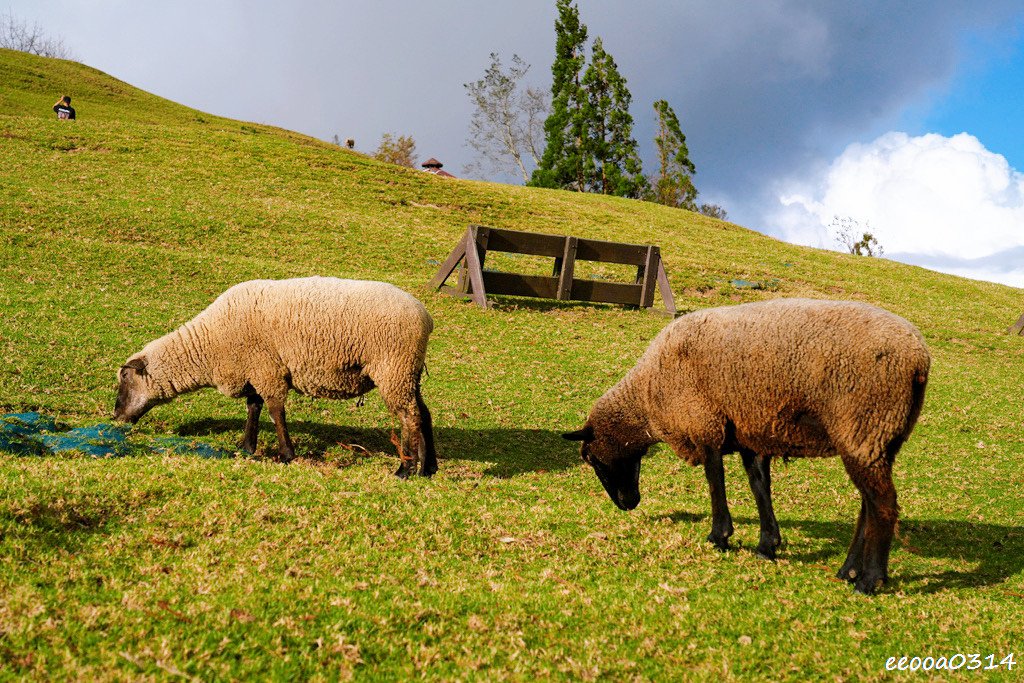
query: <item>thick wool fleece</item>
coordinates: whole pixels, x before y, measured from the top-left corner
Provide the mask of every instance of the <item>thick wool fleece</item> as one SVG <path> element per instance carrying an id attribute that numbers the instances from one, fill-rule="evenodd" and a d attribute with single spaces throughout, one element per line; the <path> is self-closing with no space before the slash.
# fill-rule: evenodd
<path id="1" fill-rule="evenodd" d="M 704 462 L 705 449 L 744 448 L 767 457 L 819 457 L 840 454 L 860 466 L 871 467 L 893 457 L 913 427 L 920 411 L 931 358 L 920 332 L 906 320 L 879 308 L 862 303 L 800 299 L 777 300 L 697 311 L 677 319 L 658 334 L 634 368 L 595 404 L 589 422 L 594 425 L 611 423 L 622 438 L 647 443 L 664 441 L 692 465 Z"/>
<path id="2" fill-rule="evenodd" d="M 191 321 L 151 343 L 130 359 L 145 358 L 147 365 L 147 379 L 158 396 L 167 399 L 183 392 L 212 385 L 229 397 L 241 397 L 248 383 L 263 399 L 284 401 L 289 388 L 313 397 L 351 398 L 378 386 L 389 410 L 413 402 L 433 322 L 425 308 L 415 297 L 390 284 L 321 277 L 286 280 L 254 280 L 231 287 Z"/>

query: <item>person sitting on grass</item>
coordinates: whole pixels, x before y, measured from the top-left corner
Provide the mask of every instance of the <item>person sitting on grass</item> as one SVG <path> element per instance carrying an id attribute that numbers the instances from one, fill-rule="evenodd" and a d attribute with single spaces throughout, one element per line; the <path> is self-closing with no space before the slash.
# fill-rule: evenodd
<path id="1" fill-rule="evenodd" d="M 71 96 L 64 95 L 53 107 L 53 111 L 57 113 L 57 118 L 63 120 L 73 120 L 76 118 L 75 109 L 71 105 Z"/>

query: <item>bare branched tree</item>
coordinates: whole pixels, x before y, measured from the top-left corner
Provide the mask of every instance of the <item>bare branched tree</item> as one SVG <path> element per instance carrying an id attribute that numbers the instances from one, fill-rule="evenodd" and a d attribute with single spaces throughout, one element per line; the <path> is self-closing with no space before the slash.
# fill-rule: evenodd
<path id="1" fill-rule="evenodd" d="M 851 217 L 834 216 L 833 222 L 828 226 L 835 242 L 840 245 L 850 254 L 881 257 L 884 253 L 883 248 L 870 230 L 870 224 L 866 222 L 862 225 L 859 221 Z"/>
<path id="2" fill-rule="evenodd" d="M 38 23 L 30 24 L 26 21 L 16 17 L 9 11 L 4 15 L 0 15 L 0 48 L 5 48 L 42 56 L 63 59 L 74 59 L 74 55 L 64 42 L 63 38 L 48 36 Z"/>
<path id="3" fill-rule="evenodd" d="M 471 119 L 467 144 L 477 151 L 478 159 L 466 167 L 469 172 L 519 173 L 526 183 L 530 178 L 529 159 L 536 166 L 543 151 L 544 137 L 544 124 L 548 110 L 547 94 L 543 91 L 521 84 L 531 66 L 514 54 L 511 65 L 505 71 L 497 53 L 490 53 L 491 63 L 482 79 L 464 85 L 475 109 Z"/>

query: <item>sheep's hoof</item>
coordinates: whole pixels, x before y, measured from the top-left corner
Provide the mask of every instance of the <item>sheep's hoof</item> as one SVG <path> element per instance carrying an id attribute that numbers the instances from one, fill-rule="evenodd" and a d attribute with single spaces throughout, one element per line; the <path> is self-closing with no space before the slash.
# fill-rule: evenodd
<path id="1" fill-rule="evenodd" d="M 853 565 L 843 565 L 837 574 L 837 578 L 852 583 L 856 581 L 860 573 Z"/>
<path id="2" fill-rule="evenodd" d="M 873 577 L 866 573 L 859 579 L 854 582 L 854 591 L 861 594 L 868 595 L 874 594 L 878 588 L 887 582 L 887 578 L 883 576 L 877 576 Z"/>
<path id="3" fill-rule="evenodd" d="M 777 536 L 775 537 L 762 537 L 755 552 L 758 557 L 775 562 L 777 555 L 777 550 L 781 547 L 782 539 Z"/>
<path id="4" fill-rule="evenodd" d="M 718 537 L 713 533 L 706 538 L 711 543 L 720 551 L 724 552 L 729 550 L 730 546 L 729 547 L 728 537 Z"/>
<path id="5" fill-rule="evenodd" d="M 424 465 L 419 472 L 420 477 L 429 478 L 439 470 L 436 463 L 431 466 Z"/>
<path id="6" fill-rule="evenodd" d="M 398 469 L 394 474 L 397 477 L 403 480 L 408 479 L 411 473 L 411 468 L 407 466 L 405 462 L 403 462 Z"/>

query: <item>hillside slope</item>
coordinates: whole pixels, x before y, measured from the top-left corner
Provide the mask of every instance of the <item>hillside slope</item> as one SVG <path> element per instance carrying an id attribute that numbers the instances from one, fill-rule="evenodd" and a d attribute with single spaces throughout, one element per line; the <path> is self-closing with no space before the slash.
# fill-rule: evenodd
<path id="1" fill-rule="evenodd" d="M 726 222 L 642 202 L 436 177 L 386 164 L 296 133 L 204 114 L 145 93 L 83 65 L 0 51 L 0 412 L 38 410 L 79 425 L 109 418 L 116 368 L 148 341 L 189 319 L 228 286 L 245 279 L 319 274 L 390 281 L 419 295 L 435 318 L 424 394 L 434 413 L 443 468 L 434 482 L 392 482 L 391 420 L 375 395 L 364 407 L 292 397 L 289 408 L 300 463 L 282 468 L 259 457 L 217 462 L 178 457 L 105 461 L 0 457 L 0 662 L 19 672 L 166 673 L 168 665 L 196 676 L 312 676 L 326 662 L 384 676 L 424 673 L 442 678 L 475 668 L 510 678 L 540 675 L 668 677 L 727 672 L 738 676 L 878 676 L 890 655 L 1010 650 L 1021 642 L 1023 417 L 1017 392 L 1024 340 L 1002 333 L 1024 309 L 1020 290 L 953 277 L 898 263 L 793 246 Z M 829 578 L 845 552 L 859 503 L 837 460 L 778 466 L 775 503 L 788 545 L 778 565 L 759 563 L 746 551 L 717 556 L 705 543 L 708 506 L 703 477 L 660 450 L 645 467 L 643 506 L 630 516 L 616 512 L 560 433 L 579 426 L 594 400 L 632 365 L 665 319 L 616 307 L 505 299 L 486 312 L 424 287 L 469 223 L 661 246 L 679 308 L 686 310 L 779 296 L 857 299 L 882 305 L 919 325 L 935 357 L 925 412 L 896 469 L 905 534 L 893 557 L 894 587 L 872 602 L 855 599 Z M 189 435 L 232 449 L 240 438 L 242 404 L 202 391 L 153 410 L 139 429 Z M 756 538 L 756 513 L 738 462 L 729 459 L 729 486 L 741 545 Z M 56 122 L 49 107 L 65 91 L 73 96 L 79 121 Z M 584 275 L 624 277 L 615 267 L 584 266 Z M 768 290 L 735 289 L 735 279 L 771 283 Z M 509 258 L 494 264 L 540 269 L 536 260 Z M 339 646 L 331 657 L 308 644 L 325 640 Z M 743 635 L 754 636 L 758 657 L 744 650 Z M 263 644 L 260 656 L 246 650 L 246 639 Z M 263 569 L 245 573 L 257 554 Z M 65 626 L 47 630 L 47 614 Z"/>

